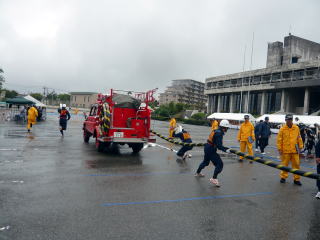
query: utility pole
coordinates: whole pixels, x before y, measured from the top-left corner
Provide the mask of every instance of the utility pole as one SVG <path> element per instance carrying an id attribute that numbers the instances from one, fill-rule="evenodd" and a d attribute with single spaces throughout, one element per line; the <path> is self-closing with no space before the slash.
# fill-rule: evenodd
<path id="1" fill-rule="evenodd" d="M 249 113 L 250 93 L 250 85 L 252 78 L 252 74 L 250 78 L 249 76 L 248 92 L 247 101 L 247 109 L 246 109 L 248 113 Z M 251 55 L 250 70 L 251 72 L 252 70 L 253 54 L 253 50 L 254 38 L 254 31 L 253 33 L 252 42 Z"/>
<path id="2" fill-rule="evenodd" d="M 44 85 L 43 90 L 43 101 L 46 100 L 46 87 Z M 47 105 L 47 102 L 46 103 Z"/>
<path id="3" fill-rule="evenodd" d="M 240 102 L 240 113 L 242 113 L 242 109 L 243 93 L 243 77 L 242 75 L 241 82 L 241 87 Z M 245 46 L 243 59 L 243 63 L 242 72 L 246 71 L 245 70 L 245 65 L 246 49 L 246 44 Z"/>

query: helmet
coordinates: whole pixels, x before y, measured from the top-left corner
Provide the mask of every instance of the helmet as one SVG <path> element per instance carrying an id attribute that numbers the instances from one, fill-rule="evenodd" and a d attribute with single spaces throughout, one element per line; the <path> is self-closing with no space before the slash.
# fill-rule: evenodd
<path id="1" fill-rule="evenodd" d="M 66 104 L 62 104 L 62 107 L 66 108 Z"/>
<path id="2" fill-rule="evenodd" d="M 181 125 L 177 125 L 175 129 L 175 132 L 178 133 L 182 132 L 183 129 Z"/>
<path id="3" fill-rule="evenodd" d="M 229 128 L 230 126 L 230 124 L 228 120 L 223 119 L 222 121 L 221 119 L 220 126 L 221 127 Z"/>
<path id="4" fill-rule="evenodd" d="M 292 120 L 293 119 L 293 115 L 292 114 L 288 114 L 286 115 L 285 116 L 285 120 Z M 296 118 L 296 121 L 300 120 L 298 119 L 300 118 Z"/>

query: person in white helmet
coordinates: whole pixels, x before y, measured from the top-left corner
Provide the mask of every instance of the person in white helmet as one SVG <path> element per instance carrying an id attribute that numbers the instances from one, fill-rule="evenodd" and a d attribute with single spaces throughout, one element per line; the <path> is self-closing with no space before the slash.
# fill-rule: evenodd
<path id="1" fill-rule="evenodd" d="M 188 144 L 188 143 L 192 143 L 192 140 L 190 135 L 181 125 L 177 125 L 173 133 L 173 137 L 178 138 L 180 138 L 182 142 Z M 193 146 L 189 146 L 185 145 L 186 146 L 182 146 L 182 147 L 177 153 L 178 158 L 182 158 L 182 160 L 185 160 L 187 157 L 188 156 L 187 151 L 192 150 Z"/>
<path id="2" fill-rule="evenodd" d="M 63 131 L 67 129 L 67 121 L 70 120 L 71 117 L 69 112 L 66 108 L 66 104 L 60 104 L 60 107 L 62 107 L 58 109 L 59 116 L 59 120 L 60 132 L 62 136 L 64 136 L 64 132 Z"/>
<path id="3" fill-rule="evenodd" d="M 204 152 L 204 159 L 197 169 L 195 176 L 198 177 L 204 177 L 204 176 L 201 172 L 205 167 L 209 165 L 210 161 L 212 162 L 215 167 L 213 175 L 213 177 L 209 179 L 210 183 L 218 187 L 221 187 L 217 178 L 219 173 L 221 173 L 223 168 L 223 163 L 221 159 L 219 154 L 217 152 L 218 149 L 228 153 L 230 153 L 229 149 L 223 146 L 223 138 L 224 134 L 228 129 L 230 125 L 228 120 L 222 120 L 220 123 L 219 128 L 216 130 L 211 131 L 206 144 L 205 143 Z"/>

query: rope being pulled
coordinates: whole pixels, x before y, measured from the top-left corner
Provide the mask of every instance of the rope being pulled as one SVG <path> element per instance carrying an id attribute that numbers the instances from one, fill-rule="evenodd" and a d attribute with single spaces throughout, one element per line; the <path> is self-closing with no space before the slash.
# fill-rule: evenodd
<path id="1" fill-rule="evenodd" d="M 317 174 L 312 172 L 308 172 L 298 169 L 291 168 L 274 162 L 269 160 L 264 160 L 263 158 L 251 156 L 249 155 L 233 149 L 229 148 L 231 153 L 241 156 L 249 160 L 251 160 L 271 167 L 298 175 L 309 178 L 314 179 L 320 180 L 320 174 Z M 174 144 L 185 146 L 203 146 L 206 144 L 204 143 L 185 143 L 171 139 L 160 134 L 152 130 L 150 130 L 152 133 L 165 140 Z"/>

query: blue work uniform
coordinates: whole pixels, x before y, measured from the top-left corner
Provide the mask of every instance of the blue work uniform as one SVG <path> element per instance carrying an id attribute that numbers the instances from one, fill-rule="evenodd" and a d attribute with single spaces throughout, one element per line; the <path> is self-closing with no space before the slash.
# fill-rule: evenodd
<path id="1" fill-rule="evenodd" d="M 192 143 L 192 141 L 191 137 L 189 133 L 183 129 L 182 132 L 177 133 L 177 135 L 174 131 L 173 133 L 173 137 L 178 138 L 180 138 L 183 143 Z M 193 146 L 182 146 L 182 148 L 177 152 L 177 156 L 182 157 L 183 157 L 186 152 L 193 149 Z"/>
<path id="2" fill-rule="evenodd" d="M 61 128 L 60 130 L 66 130 L 67 128 L 67 122 L 71 117 L 69 111 L 65 109 L 58 109 L 59 117 L 59 124 Z"/>
<path id="3" fill-rule="evenodd" d="M 260 122 L 256 124 L 255 127 L 254 131 L 256 138 L 256 142 L 255 144 L 257 150 L 260 145 L 260 141 L 259 134 L 258 136 L 261 126 L 262 122 Z"/>
<path id="4" fill-rule="evenodd" d="M 319 139 L 315 147 L 316 158 L 320 158 L 320 141 Z M 320 193 L 320 181 L 318 178 L 317 183 L 318 190 Z M 317 173 L 320 174 L 320 163 L 318 164 L 317 165 Z"/>
<path id="5" fill-rule="evenodd" d="M 224 133 L 223 131 L 220 127 L 219 129 L 212 131 L 210 135 L 209 136 L 208 140 L 204 147 L 204 159 L 200 165 L 199 166 L 197 171 L 198 175 L 205 167 L 209 165 L 210 161 L 212 162 L 215 167 L 214 174 L 213 172 L 213 177 L 215 180 L 220 172 L 221 174 L 223 167 L 223 163 L 221 159 L 219 154 L 217 153 L 217 149 L 221 150 L 225 152 L 226 152 L 227 148 L 223 146 L 223 139 Z"/>
<path id="6" fill-rule="evenodd" d="M 269 143 L 268 143 L 271 132 L 269 123 L 265 122 L 264 122 L 260 124 L 259 129 L 257 134 L 260 139 L 260 143 L 259 141 L 261 153 L 263 153 L 265 148 Z"/>

